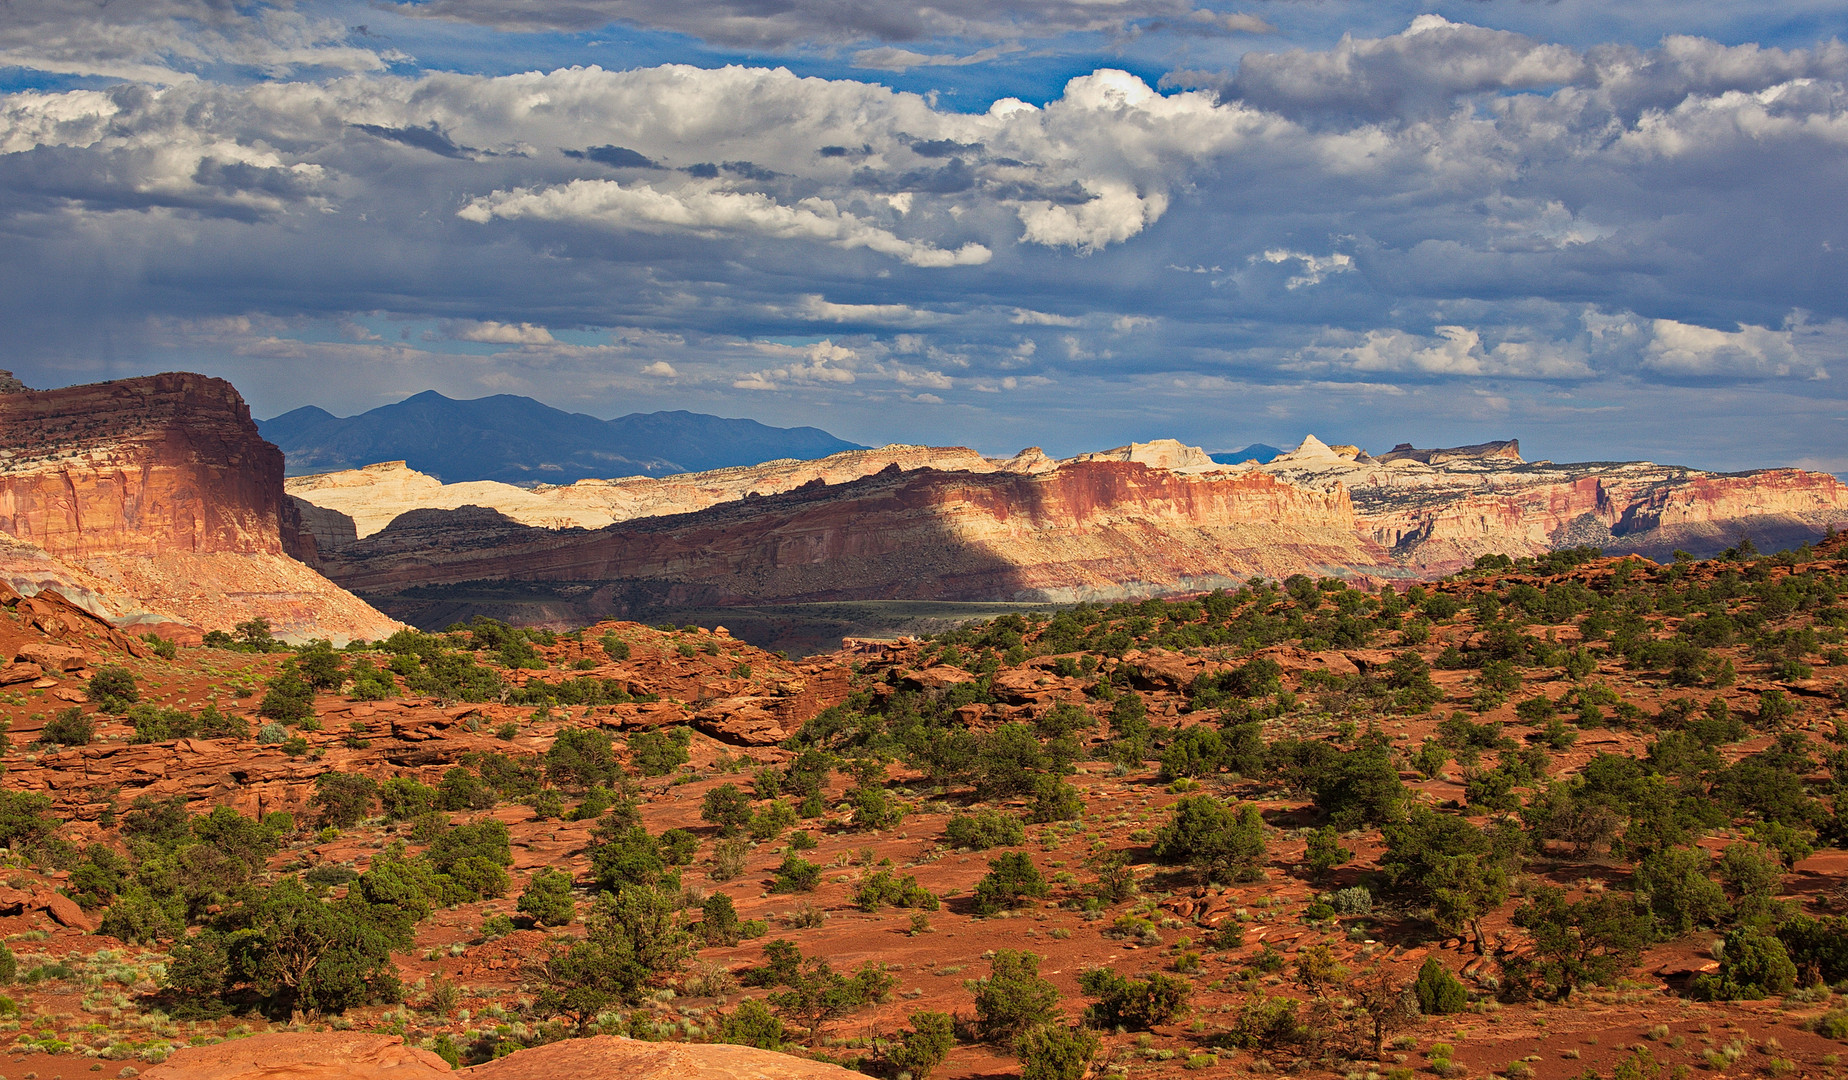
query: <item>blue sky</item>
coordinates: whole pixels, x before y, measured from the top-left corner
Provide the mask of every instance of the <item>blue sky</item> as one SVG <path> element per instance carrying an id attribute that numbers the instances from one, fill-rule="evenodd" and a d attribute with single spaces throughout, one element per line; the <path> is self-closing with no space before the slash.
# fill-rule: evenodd
<path id="1" fill-rule="evenodd" d="M 945 0 L 931 7 L 866 0 L 299 0 L 120 0 L 104 5 L 15 0 L 0 37 L 0 363 L 38 387 L 180 368 L 230 377 L 265 417 L 308 403 L 350 414 L 431 387 L 457 398 L 511 392 L 603 416 L 673 407 L 821 427 L 860 442 L 962 443 L 998 454 L 1037 444 L 1058 455 L 1168 435 L 1215 449 L 1317 436 L 1377 449 L 1519 437 L 1530 459 L 1656 459 L 1724 469 L 1790 464 L 1848 473 L 1848 6 L 1816 2 L 1185 0 Z"/>

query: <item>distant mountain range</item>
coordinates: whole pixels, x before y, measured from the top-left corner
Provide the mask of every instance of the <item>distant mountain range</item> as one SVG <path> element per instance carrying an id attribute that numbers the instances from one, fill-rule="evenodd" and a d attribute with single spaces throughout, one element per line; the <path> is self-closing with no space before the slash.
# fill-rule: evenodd
<path id="1" fill-rule="evenodd" d="M 1268 444 L 1256 443 L 1235 451 L 1208 454 L 1213 461 L 1223 464 L 1236 464 L 1248 461 L 1254 461 L 1260 464 L 1267 464 L 1286 451 Z"/>
<path id="2" fill-rule="evenodd" d="M 326 472 L 397 460 L 448 483 L 490 479 L 515 484 L 568 484 L 581 479 L 665 475 L 755 464 L 782 458 L 811 459 L 862 448 L 814 427 L 774 428 L 749 419 L 733 419 L 682 411 L 631 414 L 608 420 L 556 409 L 525 396 L 499 395 L 469 400 L 452 400 L 432 390 L 352 417 L 339 417 L 311 405 L 257 423 L 262 436 L 284 450 L 287 476 Z"/>

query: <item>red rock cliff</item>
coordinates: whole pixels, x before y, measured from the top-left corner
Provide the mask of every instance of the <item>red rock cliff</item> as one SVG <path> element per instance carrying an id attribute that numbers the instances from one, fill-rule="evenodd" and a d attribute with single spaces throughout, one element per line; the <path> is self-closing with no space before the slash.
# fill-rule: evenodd
<path id="1" fill-rule="evenodd" d="M 1209 587 L 1261 574 L 1378 565 L 1387 553 L 1360 536 L 1344 490 L 1305 490 L 1260 474 L 1192 477 L 1125 461 L 1071 462 L 1048 474 L 891 472 L 833 487 L 821 486 L 716 506 L 698 513 L 632 521 L 596 530 L 546 530 L 523 526 L 486 509 L 418 510 L 340 552 L 322 556 L 328 575 L 361 592 L 385 594 L 416 586 L 486 579 L 604 583 L 618 588 L 643 582 L 650 596 L 722 603 L 783 602 L 884 598 L 951 600 L 1007 598 L 1079 599 Z"/>
<path id="2" fill-rule="evenodd" d="M 261 438 L 243 399 L 229 382 L 196 374 L 175 373 L 53 390 L 0 395 L 0 530 L 58 557 L 230 552 L 280 554 L 279 514 L 283 499 L 281 450 Z"/>
<path id="3" fill-rule="evenodd" d="M 229 382 L 194 374 L 172 373 L 55 390 L 0 392 L 0 579 L 27 593 L 51 587 L 97 614 L 127 625 L 172 623 L 204 629 L 227 628 L 253 617 L 267 618 L 278 633 L 289 637 L 374 638 L 390 634 L 397 624 L 284 553 L 283 453 L 260 436 L 245 402 Z"/>

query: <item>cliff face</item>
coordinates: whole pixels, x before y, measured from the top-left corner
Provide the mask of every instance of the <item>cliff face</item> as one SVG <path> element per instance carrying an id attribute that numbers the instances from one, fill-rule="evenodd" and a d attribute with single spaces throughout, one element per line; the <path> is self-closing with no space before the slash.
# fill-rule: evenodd
<path id="1" fill-rule="evenodd" d="M 693 512 L 749 496 L 777 494 L 811 483 L 842 484 L 895 466 L 904 471 L 924 469 L 965 472 L 1027 471 L 1054 466 L 1043 454 L 1007 460 L 989 459 L 970 449 L 892 445 L 873 450 L 845 452 L 810 461 L 782 460 L 764 464 L 661 477 L 630 477 L 524 488 L 491 480 L 445 484 L 396 460 L 358 469 L 291 478 L 285 482 L 288 493 L 299 500 L 350 517 L 357 539 L 379 532 L 402 514 L 419 509 L 456 509 L 467 505 L 491 508 L 522 524 L 551 528 L 597 528 L 632 519 Z"/>
<path id="2" fill-rule="evenodd" d="M 1384 563 L 1389 554 L 1359 536 L 1345 492 L 1302 490 L 1263 475 L 1192 477 L 1125 462 L 1076 462 L 1046 473 L 885 472 L 835 487 L 822 485 L 715 506 L 699 513 L 637 520 L 597 530 L 545 530 L 524 526 L 490 509 L 416 510 L 382 532 L 323 557 L 327 574 L 395 611 L 412 612 L 390 597 L 414 588 L 493 579 L 583 585 L 596 591 L 582 610 L 596 615 L 674 604 L 752 604 L 874 599 L 937 600 L 1011 599 L 1064 601 L 1210 588 L 1240 581 L 1254 573 L 1328 572 Z"/>
<path id="3" fill-rule="evenodd" d="M 196 374 L 174 373 L 63 389 L 0 393 L 0 578 L 25 591 L 55 588 L 97 613 L 125 624 L 175 623 L 209 630 L 262 615 L 280 632 L 294 636 L 375 637 L 392 632 L 393 622 L 284 553 L 283 454 L 260 437 L 245 403 L 230 383 Z"/>
<path id="4" fill-rule="evenodd" d="M 55 390 L 0 395 L 0 530 L 58 557 L 233 552 L 279 554 L 282 453 L 259 437 L 246 404 L 227 381 L 189 374 L 164 375 Z"/>
<path id="5" fill-rule="evenodd" d="M 697 607 L 867 600 L 1032 600 L 1062 602 L 1201 590 L 1238 583 L 1251 575 L 1334 574 L 1379 580 L 1435 577 L 1468 565 L 1482 553 L 1532 554 L 1581 543 L 1664 558 L 1677 547 L 1709 554 L 1748 534 L 1763 546 L 1799 542 L 1848 523 L 1848 488 L 1830 476 L 1783 470 L 1725 476 L 1645 463 L 1561 465 L 1521 462 L 1512 441 L 1438 451 L 1395 450 L 1387 461 L 1312 439 L 1267 465 L 1220 466 L 1176 443 L 1140 444 L 1056 463 L 1031 450 L 1005 462 L 958 450 L 886 449 L 752 470 L 641 481 L 662 506 L 704 506 L 689 513 L 637 517 L 598 529 L 537 527 L 518 503 L 412 510 L 377 532 L 321 549 L 324 571 L 403 617 L 447 620 L 469 603 L 522 595 L 565 621 Z M 599 487 L 587 482 L 534 495 Z"/>

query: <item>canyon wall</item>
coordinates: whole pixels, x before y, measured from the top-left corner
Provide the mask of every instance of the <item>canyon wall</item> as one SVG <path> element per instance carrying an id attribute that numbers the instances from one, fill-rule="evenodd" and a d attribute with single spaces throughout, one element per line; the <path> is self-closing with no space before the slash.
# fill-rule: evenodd
<path id="1" fill-rule="evenodd" d="M 404 617 L 416 615 L 416 595 L 433 587 L 488 580 L 582 584 L 578 611 L 618 615 L 672 606 L 811 603 L 844 600 L 1075 600 L 1206 589 L 1240 582 L 1253 574 L 1332 573 L 1385 563 L 1390 554 L 1359 535 L 1345 492 L 1303 490 L 1261 474 L 1195 478 L 1128 462 L 1092 460 L 1037 474 L 886 471 L 841 485 L 820 485 L 711 507 L 698 513 L 639 519 L 597 530 L 532 528 L 485 508 L 415 511 L 343 551 L 322 554 L 325 573 Z"/>
<path id="2" fill-rule="evenodd" d="M 260 615 L 287 636 L 380 637 L 397 624 L 285 553 L 282 453 L 259 436 L 247 406 L 229 382 L 193 374 L 172 373 L 55 390 L 0 392 L 0 578 L 29 593 L 50 588 L 123 625 L 202 629 L 225 628 Z"/>
<path id="3" fill-rule="evenodd" d="M 1469 565 L 1482 553 L 1533 554 L 1580 543 L 1665 558 L 1677 547 L 1708 554 L 1747 536 L 1773 547 L 1819 537 L 1830 527 L 1848 527 L 1848 488 L 1831 476 L 1788 470 L 1723 475 L 1645 463 L 1561 465 L 1523 462 L 1513 441 L 1430 452 L 1401 447 L 1379 459 L 1311 439 L 1267 465 L 1222 465 L 1169 440 L 1053 462 L 1035 449 L 1011 459 L 987 459 L 968 451 L 889 448 L 778 468 L 780 481 L 810 477 L 774 495 L 754 491 L 752 470 L 732 470 L 722 488 L 710 476 L 643 481 L 662 495 L 652 506 L 691 505 L 693 512 L 640 516 L 599 528 L 545 528 L 521 519 L 520 504 L 417 509 L 320 555 L 325 573 L 405 619 L 444 622 L 474 602 L 492 606 L 523 594 L 558 619 L 659 614 L 677 609 L 875 600 L 1060 602 L 1206 590 L 1260 575 L 1330 574 L 1370 581 L 1432 578 Z M 906 467 L 921 459 L 965 468 Z M 867 468 L 902 449 L 875 473 Z M 555 498 L 556 489 L 520 495 Z"/>

